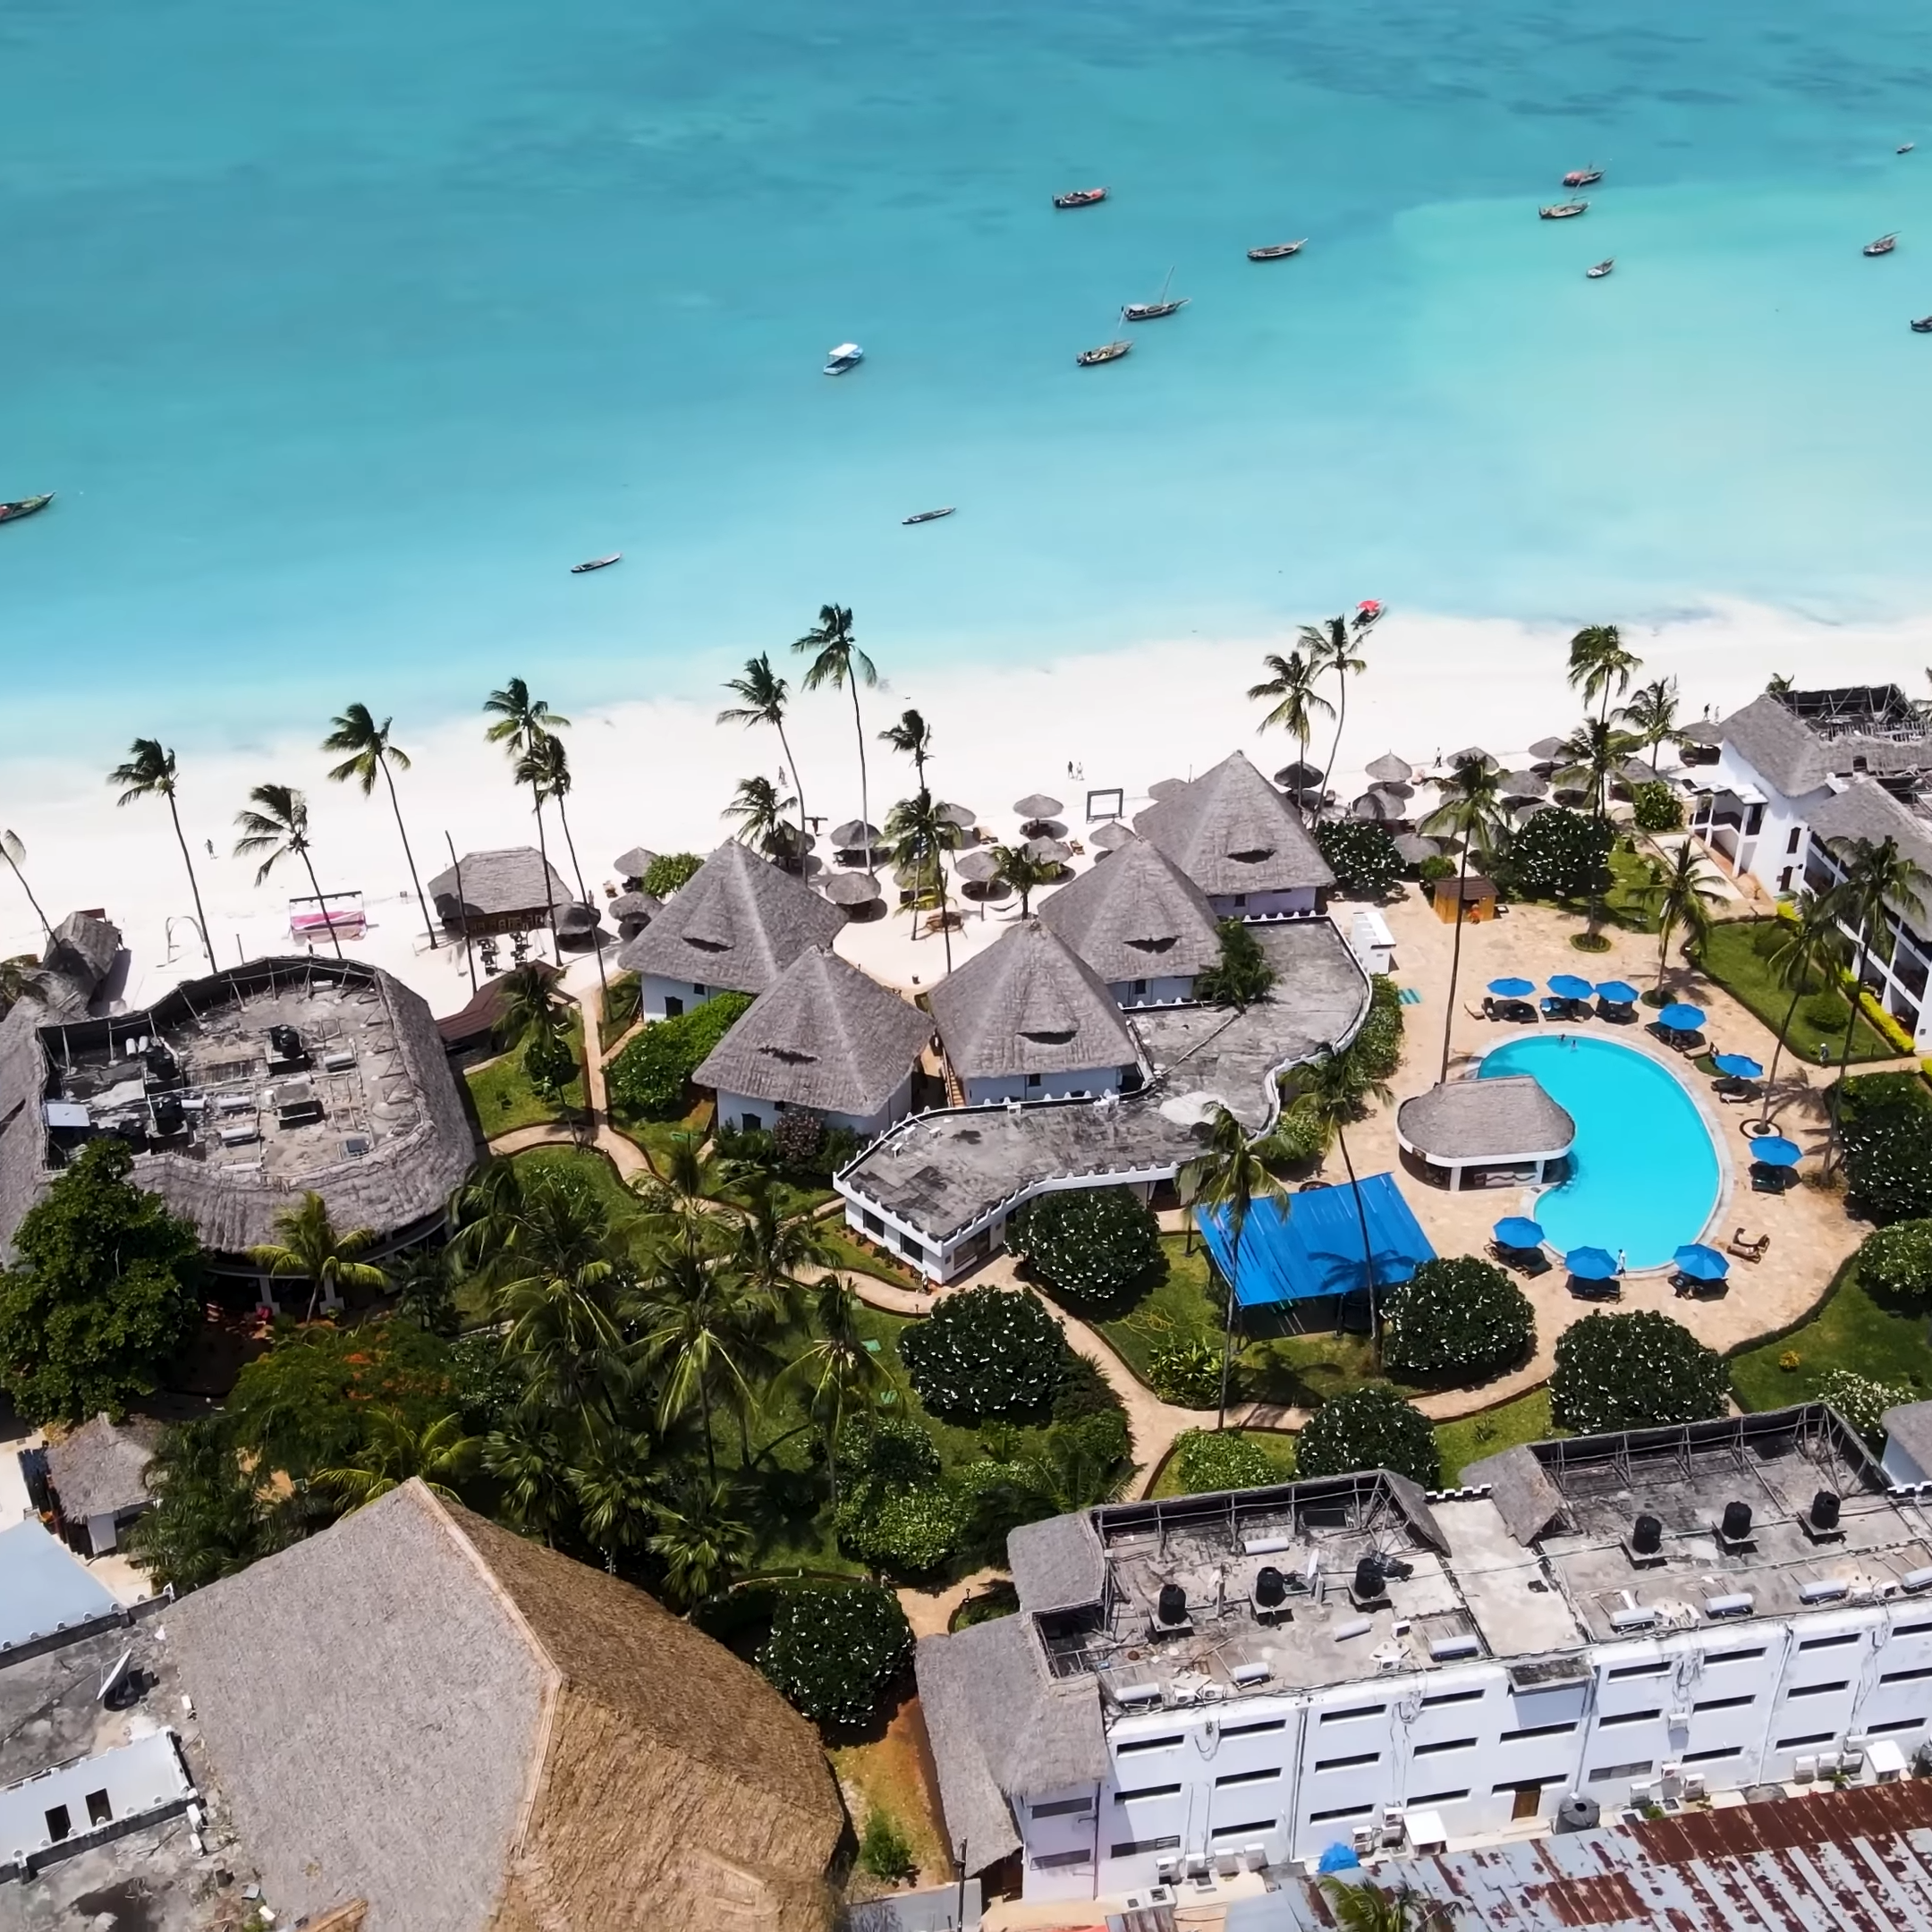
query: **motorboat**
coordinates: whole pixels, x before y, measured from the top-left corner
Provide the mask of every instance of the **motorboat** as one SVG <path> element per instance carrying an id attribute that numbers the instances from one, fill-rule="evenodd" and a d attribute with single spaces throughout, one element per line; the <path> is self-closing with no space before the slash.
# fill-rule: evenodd
<path id="1" fill-rule="evenodd" d="M 0 522 L 17 520 L 31 515 L 44 509 L 52 500 L 55 493 L 48 492 L 40 495 L 13 501 L 0 502 Z"/>
<path id="2" fill-rule="evenodd" d="M 1080 352 L 1076 358 L 1077 365 L 1083 367 L 1095 366 L 1121 359 L 1130 352 L 1132 343 L 1123 339 L 1114 341 L 1097 347 Z"/>
<path id="3" fill-rule="evenodd" d="M 1109 191 L 1106 186 L 1075 190 L 1053 195 L 1053 205 L 1057 209 L 1074 209 L 1096 205 L 1106 199 Z"/>
<path id="4" fill-rule="evenodd" d="M 1577 217 L 1586 213 L 1589 206 L 1589 200 L 1575 200 L 1568 202 L 1544 206 L 1538 209 L 1540 218 L 1546 220 L 1559 220 Z"/>
<path id="5" fill-rule="evenodd" d="M 620 562 L 623 555 L 621 551 L 582 562 L 571 567 L 571 574 L 581 574 L 606 569 Z"/>
<path id="6" fill-rule="evenodd" d="M 1261 262 L 1287 258 L 1299 253 L 1306 245 L 1306 238 L 1289 242 L 1259 246 L 1247 250 L 1248 258 L 1252 261 Z"/>
<path id="7" fill-rule="evenodd" d="M 945 506 L 915 513 L 902 519 L 902 524 L 908 526 L 922 524 L 949 517 L 955 513 L 955 506 Z"/>
<path id="8" fill-rule="evenodd" d="M 1926 317 L 1912 320 L 1911 324 L 1911 330 L 1916 333 L 1932 335 L 1932 314 Z"/>
<path id="9" fill-rule="evenodd" d="M 1606 277 L 1614 271 L 1614 258 L 1607 258 L 1586 269 L 1587 279 L 1599 279 Z"/>
<path id="10" fill-rule="evenodd" d="M 829 352 L 823 372 L 828 376 L 841 376 L 860 365 L 864 360 L 865 352 L 858 343 L 849 342 L 835 346 Z"/>
<path id="11" fill-rule="evenodd" d="M 1133 323 L 1161 318 L 1173 314 L 1189 302 L 1190 298 L 1169 299 L 1167 291 L 1172 280 L 1174 270 L 1170 268 L 1159 295 L 1154 301 L 1124 305 L 1121 312 L 1123 321 Z"/>
<path id="12" fill-rule="evenodd" d="M 1868 258 L 1888 255 L 1895 250 L 1897 239 L 1896 233 L 1885 234 L 1865 245 L 1862 250 L 1863 255 Z"/>
<path id="13" fill-rule="evenodd" d="M 1563 175 L 1561 184 L 1567 189 L 1576 189 L 1596 184 L 1604 179 L 1604 170 L 1592 165 L 1585 168 L 1570 171 Z"/>
<path id="14" fill-rule="evenodd" d="M 1913 151 L 1916 142 L 1907 141 L 1897 147 L 1895 153 L 1902 156 Z"/>

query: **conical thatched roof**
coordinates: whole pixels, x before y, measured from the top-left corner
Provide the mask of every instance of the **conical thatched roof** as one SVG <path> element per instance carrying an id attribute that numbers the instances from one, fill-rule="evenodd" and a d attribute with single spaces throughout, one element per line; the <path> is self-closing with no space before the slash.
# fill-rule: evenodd
<path id="1" fill-rule="evenodd" d="M 1176 793 L 1137 816 L 1133 829 L 1159 846 L 1203 892 L 1214 896 L 1331 886 L 1335 877 L 1293 808 L 1239 750 Z"/>
<path id="2" fill-rule="evenodd" d="M 1037 917 L 1012 928 L 992 946 L 964 962 L 931 991 L 931 1004 L 951 1064 L 962 1079 L 1129 1066 L 1138 1055 L 1105 984 Z"/>
<path id="3" fill-rule="evenodd" d="M 445 1503 L 413 1480 L 318 1536 L 182 1600 L 169 1615 L 168 1634 L 214 1767 L 269 1895 L 291 1921 L 366 1900 L 365 1932 L 635 1932 L 699 1925 L 732 1932 L 820 1932 L 830 1922 L 820 1878 L 843 1827 L 843 1811 L 815 1733 L 752 1669 L 634 1588 Z"/>
<path id="4" fill-rule="evenodd" d="M 72 1523 L 98 1515 L 112 1515 L 144 1505 L 151 1499 L 144 1474 L 159 1442 L 160 1425 L 137 1418 L 117 1424 L 104 1411 L 58 1441 L 49 1442 L 45 1452 L 48 1479 L 59 1501 L 62 1514 Z"/>
<path id="5" fill-rule="evenodd" d="M 1129 836 L 1106 864 L 1096 866 L 1041 902 L 1040 919 L 1105 981 L 1114 983 L 1151 977 L 1189 977 L 1219 962 L 1220 943 L 1215 915 L 1204 894 L 1158 848 L 1144 839 Z"/>
<path id="6" fill-rule="evenodd" d="M 714 1089 L 826 1112 L 869 1116 L 884 1108 L 932 1038 L 931 1018 L 821 946 L 804 952 L 754 1003 L 695 1072 L 696 1083 Z"/>
<path id="7" fill-rule="evenodd" d="M 756 994 L 763 992 L 794 959 L 813 945 L 828 945 L 845 922 L 843 913 L 804 883 L 733 841 L 721 844 L 641 934 L 626 943 L 617 956 L 621 968 L 713 987 Z"/>

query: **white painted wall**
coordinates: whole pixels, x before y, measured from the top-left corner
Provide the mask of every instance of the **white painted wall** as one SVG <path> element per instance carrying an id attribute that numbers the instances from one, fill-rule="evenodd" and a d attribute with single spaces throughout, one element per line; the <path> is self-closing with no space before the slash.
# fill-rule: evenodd
<path id="1" fill-rule="evenodd" d="M 886 1105 L 873 1115 L 860 1116 L 827 1110 L 801 1109 L 760 1097 L 720 1092 L 717 1096 L 718 1118 L 724 1126 L 743 1128 L 749 1119 L 764 1131 L 772 1130 L 781 1114 L 794 1111 L 813 1111 L 828 1129 L 845 1129 L 867 1140 L 874 1138 L 911 1112 L 911 1069 Z"/>
<path id="2" fill-rule="evenodd" d="M 640 976 L 640 1013 L 646 1019 L 662 1019 L 667 1016 L 666 998 L 681 1002 L 679 1012 L 690 1012 L 725 988 L 665 979 L 652 974 L 643 974 Z"/>
<path id="3" fill-rule="evenodd" d="M 1194 975 L 1152 978 L 1109 983 L 1108 989 L 1116 1004 L 1124 1009 L 1191 1004 L 1194 1001 Z"/>
<path id="4" fill-rule="evenodd" d="M 1243 894 L 1209 894 L 1209 902 L 1217 919 L 1237 918 L 1249 920 L 1265 919 L 1312 916 L 1321 911 L 1318 889 L 1311 887 L 1283 891 L 1258 892 Z"/>
<path id="5" fill-rule="evenodd" d="M 0 1863 L 11 1862 L 21 1853 L 36 1863 L 61 1854 L 59 1848 L 109 1831 L 129 1818 L 162 1815 L 182 1809 L 195 1793 L 177 1752 L 174 1733 L 164 1730 L 114 1749 L 70 1762 L 0 1790 Z M 47 1813 L 62 1809 L 68 1813 L 66 1834 L 57 1840 L 51 1831 Z M 90 1819 L 89 1794 L 105 1801 L 106 1817 Z"/>
<path id="6" fill-rule="evenodd" d="M 988 1079 L 973 1079 L 963 1081 L 968 1106 L 997 1105 L 1008 1101 L 1036 1101 L 1098 1096 L 1120 1091 L 1123 1069 L 1117 1066 L 1029 1076 L 1014 1075 Z"/>

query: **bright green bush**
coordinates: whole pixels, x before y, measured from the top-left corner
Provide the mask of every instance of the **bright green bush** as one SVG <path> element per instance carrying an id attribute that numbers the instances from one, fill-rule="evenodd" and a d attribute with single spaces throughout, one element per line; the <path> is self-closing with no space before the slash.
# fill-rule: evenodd
<path id="1" fill-rule="evenodd" d="M 1223 1004 L 1244 1007 L 1263 998 L 1274 983 L 1275 975 L 1251 931 L 1242 920 L 1231 919 L 1218 922 L 1222 951 L 1219 962 L 1195 976 L 1194 996 L 1204 1004 Z"/>
<path id="2" fill-rule="evenodd" d="M 606 1086 L 613 1106 L 634 1117 L 645 1119 L 679 1119 L 688 1111 L 690 1081 L 695 1071 L 752 1002 L 749 995 L 722 992 L 684 1014 L 648 1023 L 609 1065 Z"/>
<path id="3" fill-rule="evenodd" d="M 1315 840 L 1343 892 L 1356 896 L 1378 895 L 1391 889 L 1402 877 L 1403 865 L 1391 834 L 1384 825 L 1353 819 L 1326 820 L 1317 828 Z"/>
<path id="4" fill-rule="evenodd" d="M 1730 1396 L 1730 1376 L 1723 1359 L 1674 1319 L 1657 1311 L 1591 1314 L 1570 1327 L 1557 1342 L 1551 1385 L 1552 1416 L 1557 1426 L 1583 1435 L 1690 1422 L 1724 1414 Z"/>
<path id="5" fill-rule="evenodd" d="M 1637 784 L 1632 793 L 1635 823 L 1639 829 L 1649 833 L 1667 833 L 1681 830 L 1684 820 L 1682 801 L 1674 789 L 1665 783 L 1653 781 Z"/>
<path id="6" fill-rule="evenodd" d="M 1048 1288 L 1107 1313 L 1126 1303 L 1158 1267 L 1162 1260 L 1157 1217 L 1131 1191 L 1123 1185 L 1056 1191 L 1041 1196 L 1018 1211 L 1009 1221 L 1008 1242 Z"/>
<path id="7" fill-rule="evenodd" d="M 1222 1349 L 1202 1337 L 1189 1337 L 1155 1344 L 1148 1352 L 1148 1377 L 1154 1392 L 1165 1402 L 1186 1408 L 1202 1409 L 1214 1408 L 1221 1397 Z"/>
<path id="8" fill-rule="evenodd" d="M 1290 1108 L 1281 1113 L 1266 1149 L 1272 1159 L 1289 1164 L 1316 1160 L 1326 1151 L 1330 1133 L 1326 1123 L 1307 1113 Z"/>
<path id="9" fill-rule="evenodd" d="M 989 1287 L 959 1291 L 942 1299 L 928 1317 L 902 1335 L 899 1348 L 915 1390 L 933 1413 L 962 1420 L 1038 1411 L 1049 1406 L 1065 1379 L 1068 1347 L 1060 1324 L 1036 1294 Z"/>
<path id="10" fill-rule="evenodd" d="M 1882 1451 L 1885 1436 L 1882 1417 L 1886 1410 L 1916 1401 L 1916 1392 L 1908 1385 L 1889 1385 L 1846 1368 L 1835 1368 L 1820 1378 L 1817 1395 L 1834 1408 L 1876 1451 Z"/>
<path id="11" fill-rule="evenodd" d="M 1296 1441 L 1297 1474 L 1309 1478 L 1386 1467 L 1428 1488 L 1436 1487 L 1440 1476 L 1440 1457 L 1432 1427 L 1421 1412 L 1385 1385 L 1371 1384 L 1333 1396 L 1318 1408 Z"/>
<path id="12" fill-rule="evenodd" d="M 1801 1002 L 1800 1010 L 1803 1017 L 1813 1027 L 1822 1032 L 1842 1031 L 1851 1020 L 1851 1007 L 1841 993 L 1827 987 L 1809 995 Z"/>
<path id="13" fill-rule="evenodd" d="M 1865 1286 L 1884 1292 L 1918 1297 L 1932 1294 L 1932 1219 L 1915 1219 L 1898 1222 L 1868 1234 L 1858 1250 L 1857 1262 L 1860 1277 Z"/>
<path id="14" fill-rule="evenodd" d="M 699 855 L 686 852 L 660 855 L 654 859 L 641 883 L 643 893 L 660 900 L 667 898 L 680 889 L 701 867 L 703 860 Z"/>
<path id="15" fill-rule="evenodd" d="M 1435 854 L 1422 860 L 1415 869 L 1418 878 L 1425 882 L 1431 882 L 1455 877 L 1459 869 L 1457 861 L 1443 854 Z"/>
<path id="16" fill-rule="evenodd" d="M 1370 1012 L 1346 1052 L 1349 1063 L 1365 1085 L 1391 1080 L 1400 1064 L 1405 1021 L 1395 981 L 1387 976 L 1377 976 L 1372 982 Z"/>
<path id="17" fill-rule="evenodd" d="M 1605 889 L 1609 882 L 1607 861 L 1615 836 L 1609 822 L 1559 807 L 1551 807 L 1533 813 L 1513 835 L 1500 870 L 1511 889 L 1522 897 L 1533 899 L 1580 899 Z"/>
<path id="18" fill-rule="evenodd" d="M 882 1490 L 875 1484 L 842 1504 L 837 1522 L 840 1546 L 855 1557 L 901 1576 L 922 1576 L 939 1567 L 954 1554 L 965 1525 L 964 1513 L 958 1498 L 942 1483 L 930 1482 L 909 1489 Z"/>
<path id="19" fill-rule="evenodd" d="M 1199 1494 L 1260 1487 L 1281 1480 L 1278 1466 L 1261 1445 L 1235 1431 L 1187 1430 L 1178 1436 L 1174 1467 L 1184 1493 Z"/>
<path id="20" fill-rule="evenodd" d="M 1453 1376 L 1473 1383 L 1496 1375 L 1521 1361 L 1534 1347 L 1535 1329 L 1533 1306 L 1513 1279 L 1495 1265 L 1470 1256 L 1428 1260 L 1390 1299 L 1385 1358 L 1389 1367 L 1413 1374 Z"/>
<path id="21" fill-rule="evenodd" d="M 524 1072 L 538 1094 L 554 1097 L 574 1075 L 576 1065 L 567 1033 L 541 1031 L 533 1034 L 523 1052 L 522 1064 Z"/>
<path id="22" fill-rule="evenodd" d="M 803 1715 L 824 1725 L 857 1725 L 872 1716 L 886 1689 L 911 1651 L 912 1633 L 895 1595 L 876 1584 L 863 1583 L 788 1591 L 779 1598 L 769 1640 L 757 1654 L 762 1673 Z"/>
<path id="23" fill-rule="evenodd" d="M 891 1814 L 877 1805 L 868 1814 L 860 1848 L 860 1862 L 869 1874 L 891 1885 L 908 1881 L 918 1874 L 918 1862 L 904 1835 Z"/>

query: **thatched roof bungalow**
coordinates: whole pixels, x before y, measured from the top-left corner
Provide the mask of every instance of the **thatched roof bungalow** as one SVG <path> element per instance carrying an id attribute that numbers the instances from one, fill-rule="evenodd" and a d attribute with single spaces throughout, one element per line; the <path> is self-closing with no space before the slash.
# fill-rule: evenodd
<path id="1" fill-rule="evenodd" d="M 116 1548 L 119 1532 L 147 1509 L 152 1499 L 145 1472 L 159 1442 L 159 1425 L 140 1418 L 117 1423 L 103 1411 L 57 1441 L 49 1442 L 44 1452 L 47 1480 L 63 1531 L 89 1555 L 100 1555 Z"/>
<path id="2" fill-rule="evenodd" d="M 576 901 L 563 878 L 535 847 L 523 847 L 470 852 L 428 881 L 427 890 L 444 928 L 453 936 L 470 937 L 544 929 Z"/>
<path id="3" fill-rule="evenodd" d="M 1489 1078 L 1465 1078 L 1436 1085 L 1400 1103 L 1396 1115 L 1397 1140 L 1412 1171 L 1453 1190 L 1468 1185 L 1501 1184 L 1504 1177 L 1541 1184 L 1571 1151 L 1576 1137 L 1573 1118 L 1530 1075 L 1510 1075 Z"/>
<path id="4" fill-rule="evenodd" d="M 823 1875 L 845 1821 L 817 1734 L 750 1666 L 632 1587 L 444 1502 L 414 1479 L 320 1535 L 182 1599 L 168 1614 L 169 1644 L 195 1705 L 205 1751 L 283 1922 L 301 1922 L 360 1902 L 363 1932 L 646 1932 L 699 1926 L 709 1932 L 824 1932 L 831 1921 Z"/>
<path id="5" fill-rule="evenodd" d="M 1240 751 L 1134 818 L 1134 830 L 1160 848 L 1208 897 L 1217 917 L 1251 919 L 1314 915 L 1322 910 L 1323 896 L 1335 884 L 1334 875 L 1293 807 Z"/>
<path id="6" fill-rule="evenodd" d="M 1118 1005 L 1130 1008 L 1191 1002 L 1196 975 L 1219 962 L 1221 946 L 1215 912 L 1206 895 L 1166 854 L 1147 839 L 1127 836 L 1117 851 L 1041 902 L 1042 921 L 1103 979 Z"/>

